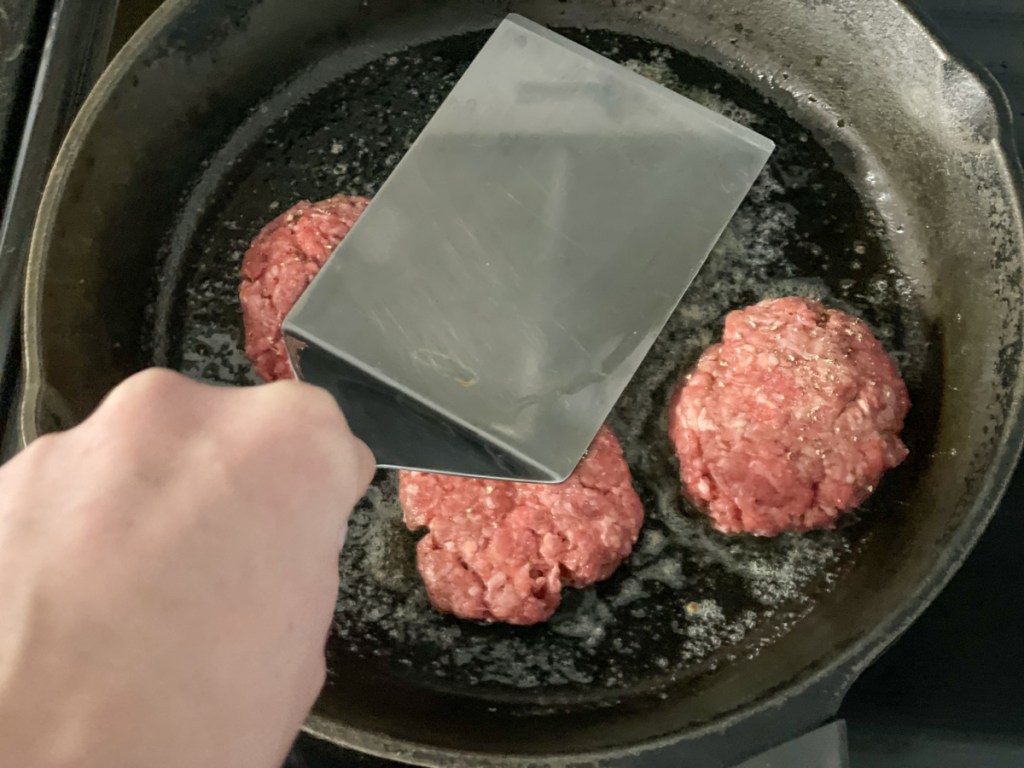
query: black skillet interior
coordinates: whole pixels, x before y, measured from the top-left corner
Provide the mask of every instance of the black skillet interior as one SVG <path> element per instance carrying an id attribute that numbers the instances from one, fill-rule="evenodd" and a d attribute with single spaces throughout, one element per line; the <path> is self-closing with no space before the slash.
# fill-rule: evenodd
<path id="1" fill-rule="evenodd" d="M 461 621 L 432 612 L 415 571 L 414 537 L 402 526 L 393 473 L 382 473 L 355 515 L 342 561 L 342 587 L 329 650 L 333 671 L 355 668 L 430 689 L 468 695 L 494 708 L 607 707 L 642 693 L 666 696 L 666 688 L 748 655 L 783 634 L 842 579 L 883 516 L 900 512 L 897 488 L 912 464 L 897 471 L 862 513 L 839 531 L 771 540 L 716 535 L 680 496 L 677 468 L 666 435 L 664 412 L 673 383 L 718 333 L 725 312 L 769 296 L 795 294 L 820 298 L 865 318 L 900 361 L 916 405 L 907 434 L 917 461 L 931 450 L 937 404 L 920 394 L 941 389 L 941 370 L 932 336 L 907 279 L 887 256 L 880 226 L 809 132 L 737 81 L 699 60 L 637 38 L 564 30 L 568 35 L 771 136 L 780 147 L 610 420 L 622 442 L 646 508 L 647 522 L 634 556 L 608 582 L 582 591 L 566 590 L 563 605 L 549 624 L 528 629 Z M 256 140 L 211 161 L 196 185 L 205 199 L 185 205 L 186 215 L 166 240 L 173 244 L 139 345 L 153 344 L 153 360 L 207 380 L 243 384 L 255 381 L 244 356 L 237 290 L 240 256 L 261 225 L 298 200 L 323 198 L 338 192 L 372 196 L 485 40 L 487 33 L 472 33 L 386 55 L 352 72 L 330 73 L 328 86 L 310 96 L 254 113 L 246 129 Z M 329 708 L 332 692 L 351 683 L 350 676 L 334 675 L 324 701 Z M 298 83 L 298 93 L 322 85 Z"/>
<path id="2" fill-rule="evenodd" d="M 331 678 L 316 711 L 340 739 L 359 731 L 444 748 L 520 753 L 565 753 L 621 747 L 716 720 L 821 669 L 910 599 L 968 513 L 964 502 L 984 478 L 976 460 L 953 495 L 941 496 L 956 444 L 973 446 L 971 456 L 993 456 L 997 438 L 966 435 L 955 421 L 939 430 L 950 368 L 943 369 L 957 297 L 941 296 L 905 272 L 893 229 L 849 180 L 856 173 L 841 119 L 827 134 L 805 129 L 767 98 L 722 70 L 658 43 L 610 32 L 563 32 L 768 135 L 779 145 L 771 161 L 611 418 L 645 504 L 647 521 L 633 557 L 607 583 L 565 594 L 562 608 L 548 625 L 531 628 L 484 626 L 437 615 L 429 608 L 415 572 L 414 537 L 402 527 L 391 475 L 382 473 L 355 515 L 341 563 L 342 589 L 329 650 Z M 216 21 L 202 3 L 190 3 L 170 32 L 146 49 L 94 131 L 67 181 L 45 290 L 52 310 L 41 314 L 53 388 L 64 400 L 49 428 L 82 418 L 114 381 L 147 364 L 168 364 L 208 381 L 255 383 L 244 357 L 236 286 L 241 254 L 262 223 L 299 199 L 319 199 L 339 192 L 372 195 L 482 43 L 487 33 L 467 32 L 454 3 L 428 19 L 392 2 L 371 21 L 336 29 L 289 14 L 285 2 L 230 2 Z M 905 435 L 912 457 L 886 479 L 870 503 L 837 531 L 766 540 L 716 535 L 682 499 L 663 419 L 671 385 L 719 332 L 725 312 L 761 298 L 788 294 L 813 296 L 865 318 L 894 355 L 910 387 L 913 407 Z M 998 329 L 1008 310 L 993 305 L 989 322 Z M 419 25 L 451 31 L 436 43 Z M 267 12 L 246 29 L 248 6 Z"/>

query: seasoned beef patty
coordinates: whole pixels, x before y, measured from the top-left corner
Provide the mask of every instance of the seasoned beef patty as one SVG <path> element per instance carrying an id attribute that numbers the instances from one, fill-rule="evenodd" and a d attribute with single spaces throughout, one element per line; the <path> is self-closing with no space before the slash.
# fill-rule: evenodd
<path id="1" fill-rule="evenodd" d="M 630 553 L 643 523 L 643 509 L 617 439 L 607 427 L 602 427 L 581 463 L 565 482 L 553 485 L 496 481 L 414 472 L 400 472 L 399 497 L 409 529 L 429 529 L 417 548 L 418 564 L 431 602 L 437 610 L 464 618 L 529 625 L 549 619 L 559 605 L 562 586 L 582 587 L 607 578 Z"/>
<path id="2" fill-rule="evenodd" d="M 244 256 L 242 264 L 242 280 L 239 290 L 246 335 L 245 352 L 259 376 L 268 381 L 294 377 L 282 338 L 281 326 L 285 316 L 369 203 L 368 198 L 339 195 L 320 202 L 300 202 L 271 221 L 261 230 Z"/>
<path id="3" fill-rule="evenodd" d="M 688 494 L 708 513 L 715 528 L 726 533 L 746 532 L 764 536 L 834 527 L 839 515 L 863 502 L 873 492 L 884 472 L 902 462 L 908 452 L 899 436 L 910 405 L 906 387 L 888 354 L 863 321 L 798 296 L 765 301 L 727 315 L 722 342 L 707 349 L 676 391 L 669 408 L 669 429 L 680 463 L 681 478 Z"/>

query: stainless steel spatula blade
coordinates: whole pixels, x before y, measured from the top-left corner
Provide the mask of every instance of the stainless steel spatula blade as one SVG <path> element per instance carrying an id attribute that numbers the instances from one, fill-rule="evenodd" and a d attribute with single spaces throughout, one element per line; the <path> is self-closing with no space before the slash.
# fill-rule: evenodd
<path id="1" fill-rule="evenodd" d="M 354 432 L 370 445 L 382 466 L 542 482 L 562 481 L 571 473 L 766 162 L 774 146 L 770 140 L 519 16 L 503 21 L 283 323 L 290 357 L 299 377 L 329 389 L 346 413 Z"/>

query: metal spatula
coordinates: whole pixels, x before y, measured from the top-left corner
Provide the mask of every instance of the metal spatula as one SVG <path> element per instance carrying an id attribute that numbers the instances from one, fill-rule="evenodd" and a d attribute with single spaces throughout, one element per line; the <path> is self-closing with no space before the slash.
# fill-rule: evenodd
<path id="1" fill-rule="evenodd" d="M 286 318 L 283 332 L 298 377 L 331 390 L 347 415 L 354 432 L 370 445 L 382 466 L 542 482 L 558 482 L 570 475 L 775 147 L 771 141 L 526 19 L 511 15 L 502 22 L 358 221 Z"/>

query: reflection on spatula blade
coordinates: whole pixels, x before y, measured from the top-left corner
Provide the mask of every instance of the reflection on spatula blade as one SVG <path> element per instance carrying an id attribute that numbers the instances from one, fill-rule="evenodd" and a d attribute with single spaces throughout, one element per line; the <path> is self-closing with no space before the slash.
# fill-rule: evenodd
<path id="1" fill-rule="evenodd" d="M 544 482 L 561 481 L 571 473 L 762 168 L 775 145 L 769 140 L 522 17 L 510 16 L 502 22 L 350 232 L 287 317 L 283 328 L 292 362 L 300 377 L 333 392 L 355 432 L 370 445 L 382 466 Z"/>

